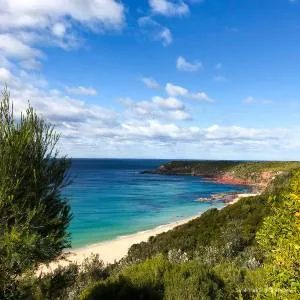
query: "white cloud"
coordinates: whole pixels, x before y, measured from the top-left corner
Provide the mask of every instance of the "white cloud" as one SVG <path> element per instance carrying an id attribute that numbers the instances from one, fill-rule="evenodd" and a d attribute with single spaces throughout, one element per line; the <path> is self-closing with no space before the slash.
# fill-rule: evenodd
<path id="1" fill-rule="evenodd" d="M 153 89 L 159 89 L 160 87 L 159 83 L 153 78 L 151 77 L 144 77 L 143 76 L 142 81 L 145 85 L 147 87 Z"/>
<path id="2" fill-rule="evenodd" d="M 179 1 L 159 0 L 149 0 L 149 4 L 151 9 L 153 13 L 162 15 L 167 16 L 179 16 L 188 15 L 190 11 L 188 5 L 184 2 L 180 0 Z"/>
<path id="3" fill-rule="evenodd" d="M 174 97 L 183 97 L 196 100 L 208 102 L 213 102 L 214 100 L 209 97 L 205 92 L 199 92 L 195 93 L 191 92 L 187 89 L 181 86 L 172 84 L 173 83 L 167 83 L 165 88 L 168 95 Z"/>
<path id="4" fill-rule="evenodd" d="M 173 97 L 163 98 L 164 97 L 155 96 L 149 101 L 145 101 L 147 100 L 136 102 L 129 98 L 119 99 L 119 102 L 127 108 L 127 113 L 129 113 L 129 117 L 132 119 L 141 117 L 142 119 L 149 118 L 153 119 L 157 119 L 186 120 L 190 120 L 191 118 L 189 114 L 185 111 L 185 107 L 183 103 L 179 100 Z"/>
<path id="5" fill-rule="evenodd" d="M 191 119 L 190 115 L 186 112 L 181 110 L 174 110 L 176 111 L 171 111 L 169 114 L 172 119 L 177 120 L 182 120 L 184 121 L 189 120 Z"/>
<path id="6" fill-rule="evenodd" d="M 37 60 L 34 58 L 30 58 L 22 61 L 20 61 L 20 66 L 25 69 L 28 70 L 38 70 L 42 68 L 42 64 Z"/>
<path id="7" fill-rule="evenodd" d="M 273 104 L 274 102 L 274 101 L 266 99 L 257 99 L 251 96 L 250 96 L 246 98 L 245 98 L 243 102 L 243 103 L 248 105 L 253 104 L 264 104 L 262 105 Z"/>
<path id="8" fill-rule="evenodd" d="M 42 57 L 43 56 L 42 52 L 37 49 L 31 47 L 21 41 L 10 34 L 0 34 L 0 53 L 6 57 L 10 57 L 17 58 L 26 59 L 38 57 Z"/>
<path id="9" fill-rule="evenodd" d="M 20 66 L 28 70 L 33 70 L 41 68 L 40 59 L 45 56 L 38 48 L 48 46 L 53 46 L 65 49 L 69 49 L 80 46 L 81 40 L 76 32 L 79 24 L 83 30 L 90 30 L 102 33 L 108 29 L 119 30 L 122 28 L 125 22 L 125 10 L 122 3 L 114 0 L 38 0 L 28 0 L 24 1 L 14 0 L 0 0 L 0 56 L 9 59 L 14 59 L 16 63 L 20 63 Z"/>
<path id="10" fill-rule="evenodd" d="M 161 98 L 163 97 L 155 96 L 157 97 L 153 97 L 153 103 L 162 108 L 172 109 L 179 110 L 183 110 L 184 108 L 184 107 L 183 103 L 179 100 L 173 97 L 165 98 Z"/>
<path id="11" fill-rule="evenodd" d="M 36 28 L 44 29 L 47 27 L 51 27 L 55 22 L 64 18 L 79 22 L 86 26 L 93 28 L 102 27 L 106 28 L 109 27 L 118 28 L 122 26 L 124 21 L 124 8 L 122 4 L 113 0 L 62 0 L 38 0 L 40 1 L 30 0 L 23 1 L 15 0 L 1 0 L 0 23 L 0 28 Z"/>
<path id="12" fill-rule="evenodd" d="M 163 45 L 166 46 L 170 44 L 171 44 L 173 39 L 172 34 L 169 28 L 165 28 L 165 27 L 158 33 L 158 37 L 163 41 Z"/>
<path id="13" fill-rule="evenodd" d="M 246 141 L 266 142 L 269 140 L 276 140 L 279 136 L 283 137 L 287 134 L 287 130 L 283 129 L 278 129 L 274 130 L 270 129 L 263 129 L 245 128 L 237 126 L 232 126 L 222 127 L 218 125 L 213 125 L 205 130 L 205 138 L 209 140 L 216 140 L 239 141 L 239 142 Z"/>
<path id="14" fill-rule="evenodd" d="M 27 107 L 28 99 L 32 106 L 45 118 L 49 121 L 55 123 L 58 128 L 62 127 L 66 124 L 73 128 L 78 128 L 82 126 L 87 126 L 87 124 L 97 124 L 97 126 L 110 126 L 116 122 L 117 113 L 113 111 L 100 106 L 87 104 L 83 101 L 71 98 L 59 91 L 51 91 L 46 89 L 40 88 L 28 83 L 23 85 L 18 83 L 18 86 L 14 83 L 8 85 L 11 95 L 11 97 L 14 102 L 14 107 L 17 113 L 23 111 Z M 69 132 L 61 132 L 67 136 L 68 136 Z"/>
<path id="15" fill-rule="evenodd" d="M 12 78 L 12 74 L 11 74 L 10 70 L 9 70 L 5 68 L 0 67 L 0 83 L 2 84 L 10 82 Z"/>
<path id="16" fill-rule="evenodd" d="M 198 61 L 190 62 L 187 61 L 184 57 L 180 56 L 179 56 L 177 60 L 176 65 L 177 69 L 181 71 L 192 72 L 194 72 L 200 70 L 202 67 L 202 63 Z"/>
<path id="17" fill-rule="evenodd" d="M 173 40 L 172 33 L 169 28 L 163 26 L 159 23 L 148 16 L 143 17 L 139 18 L 138 23 L 144 34 L 148 36 L 152 39 L 157 41 L 161 41 L 163 45 L 165 47 L 172 43 Z"/>
<path id="18" fill-rule="evenodd" d="M 58 37 L 63 37 L 65 35 L 66 31 L 66 26 L 62 23 L 58 23 L 60 22 L 53 24 L 52 31 L 53 35 L 54 35 Z"/>
<path id="19" fill-rule="evenodd" d="M 168 95 L 175 97 L 177 96 L 186 97 L 189 95 L 189 91 L 185 88 L 181 86 L 172 84 L 173 83 L 167 83 L 166 86 L 166 91 Z"/>
<path id="20" fill-rule="evenodd" d="M 80 95 L 94 96 L 97 95 L 97 91 L 94 88 L 90 87 L 79 86 L 77 87 L 66 87 L 66 90 L 69 94 Z"/>
<path id="21" fill-rule="evenodd" d="M 42 78 L 23 71 L 10 70 L 6 67 L 0 67 L 0 80 L 7 81 L 16 112 L 24 111 L 29 100 L 33 107 L 49 121 L 55 124 L 58 131 L 62 133 L 61 149 L 72 156 L 122 156 L 137 157 L 145 155 L 145 148 L 149 149 L 148 157 L 155 156 L 159 157 L 172 155 L 180 157 L 210 155 L 213 158 L 229 158 L 233 159 L 244 158 L 265 158 L 261 153 L 267 153 L 269 157 L 278 158 L 286 156 L 286 150 L 297 154 L 300 148 L 298 131 L 284 128 L 250 128 L 238 126 L 221 126 L 217 124 L 206 127 L 192 123 L 181 123 L 192 119 L 179 99 L 172 97 L 163 98 L 157 96 L 148 101 L 136 102 L 127 98 L 121 100 L 126 109 L 120 113 L 112 109 L 98 105 L 92 105 L 79 99 L 67 96 L 63 91 L 50 88 L 49 83 Z M 186 97 L 186 89 L 177 87 L 177 92 Z"/>

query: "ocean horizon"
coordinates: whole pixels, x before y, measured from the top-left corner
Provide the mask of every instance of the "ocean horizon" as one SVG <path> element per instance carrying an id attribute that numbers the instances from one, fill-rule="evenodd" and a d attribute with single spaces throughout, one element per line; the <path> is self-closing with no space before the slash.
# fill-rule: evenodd
<path id="1" fill-rule="evenodd" d="M 70 229 L 72 248 L 80 248 L 93 244 L 111 240 L 128 235 L 151 229 L 200 214 L 211 208 L 221 208 L 225 206 L 223 202 L 202 203 L 195 200 L 199 198 L 209 197 L 213 194 L 225 192 L 246 192 L 248 187 L 210 182 L 200 177 L 186 176 L 170 176 L 154 174 L 143 174 L 142 171 L 156 168 L 171 160 L 159 159 L 93 159 L 89 158 L 85 159 L 73 158 L 70 173 L 72 184 L 65 189 L 64 195 L 69 201 L 73 214 Z"/>

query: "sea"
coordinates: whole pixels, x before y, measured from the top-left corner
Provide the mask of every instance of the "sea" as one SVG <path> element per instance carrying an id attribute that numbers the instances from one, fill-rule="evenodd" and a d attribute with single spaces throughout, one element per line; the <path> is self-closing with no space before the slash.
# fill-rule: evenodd
<path id="1" fill-rule="evenodd" d="M 143 174 L 141 171 L 155 169 L 170 160 L 130 159 L 72 159 L 72 166 L 70 172 L 72 184 L 63 191 L 71 206 L 73 217 L 69 228 L 72 242 L 72 248 L 77 248 L 113 239 L 153 228 L 197 215 L 211 208 L 222 208 L 225 204 L 221 202 L 207 203 L 196 202 L 197 198 L 208 197 L 215 193 L 228 192 L 247 192 L 247 187 L 209 182 L 200 177 L 184 176 L 170 176 L 154 174 Z"/>

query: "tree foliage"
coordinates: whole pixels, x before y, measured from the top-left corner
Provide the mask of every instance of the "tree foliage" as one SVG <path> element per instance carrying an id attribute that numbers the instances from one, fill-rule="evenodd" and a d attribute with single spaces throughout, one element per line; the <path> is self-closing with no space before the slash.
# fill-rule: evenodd
<path id="1" fill-rule="evenodd" d="M 56 148 L 59 138 L 53 127 L 37 115 L 29 104 L 25 113 L 18 118 L 15 118 L 9 93 L 5 89 L 2 94 L 2 99 L 0 105 L 0 283 L 3 295 L 0 294 L 0 298 L 7 297 L 14 288 L 14 284 L 21 274 L 31 269 L 40 263 L 51 261 L 61 253 L 64 248 L 70 246 L 70 241 L 67 230 L 71 217 L 70 208 L 67 200 L 63 198 L 61 192 L 64 187 L 69 184 L 68 175 L 68 170 L 70 166 L 70 160 L 65 157 L 59 158 Z"/>

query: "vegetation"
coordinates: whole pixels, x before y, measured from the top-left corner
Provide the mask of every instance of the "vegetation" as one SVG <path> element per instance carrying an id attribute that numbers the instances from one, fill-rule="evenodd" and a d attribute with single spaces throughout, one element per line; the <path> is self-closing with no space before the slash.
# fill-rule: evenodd
<path id="1" fill-rule="evenodd" d="M 260 175 L 265 172 L 270 172 L 275 174 L 285 172 L 289 172 L 294 169 L 300 168 L 300 162 L 293 161 L 289 162 L 276 161 L 268 162 L 259 161 L 253 162 L 231 161 L 185 161 L 178 160 L 162 165 L 159 169 L 152 171 L 145 171 L 151 173 L 155 173 L 171 175 L 180 175 L 184 174 L 191 175 L 199 175 L 207 177 L 215 177 L 226 174 L 230 174 L 236 178 L 245 179 L 257 178 L 261 178 Z"/>
<path id="2" fill-rule="evenodd" d="M 157 170 L 149 170 L 144 172 L 149 173 L 155 173 L 173 175 L 187 175 L 196 174 L 208 176 L 215 176 L 218 174 L 225 172 L 229 170 L 236 165 L 240 163 L 239 161 L 205 161 L 207 160 L 199 161 L 193 160 L 189 161 L 175 160 L 177 161 L 172 161 L 163 165 Z"/>
<path id="3" fill-rule="evenodd" d="M 265 219 L 262 227 L 257 234 L 257 239 L 260 246 L 266 251 L 267 255 L 265 266 L 268 284 L 271 288 L 268 293 L 275 297 L 281 295 L 282 291 L 287 292 L 291 295 L 300 295 L 300 171 L 294 171 L 290 180 L 290 184 L 287 190 L 282 192 L 281 197 L 271 197 L 270 200 L 272 208 L 272 215 Z"/>
<path id="4" fill-rule="evenodd" d="M 0 111 L 0 299 L 27 299 L 32 300 L 55 299 L 65 300 L 78 299 L 84 300 L 105 299 L 241 299 L 300 299 L 300 167 L 298 162 L 230 162 L 226 161 L 210 162 L 181 161 L 171 162 L 157 172 L 168 174 L 196 174 L 212 175 L 230 173 L 237 177 L 259 180 L 264 172 L 276 174 L 276 178 L 270 182 L 264 193 L 259 196 L 245 198 L 221 210 L 211 209 L 198 218 L 173 230 L 151 238 L 146 242 L 132 246 L 125 258 L 114 264 L 105 266 L 98 256 L 93 256 L 85 261 L 81 266 L 73 264 L 44 275 L 37 276 L 34 271 L 37 264 L 49 262 L 59 255 L 64 248 L 70 245 L 67 229 L 71 217 L 69 205 L 61 195 L 61 191 L 69 182 L 67 174 L 70 163 L 66 157 L 58 158 L 58 154 L 55 150 L 59 137 L 55 132 L 53 127 L 39 118 L 30 106 L 20 119 L 15 119 L 8 93 L 4 90 Z"/>
<path id="5" fill-rule="evenodd" d="M 212 264 L 236 256 L 247 248 L 255 244 L 255 233 L 265 217 L 270 213 L 269 205 L 265 197 L 249 197 L 231 206 L 228 206 L 221 210 L 215 209 L 208 210 L 198 218 L 178 227 L 171 231 L 150 238 L 148 242 L 134 245 L 131 247 L 125 260 L 129 263 L 144 260 L 160 253 L 167 255 L 171 249 L 180 250 L 186 253 L 189 259 L 196 258 L 207 264 Z"/>
<path id="6" fill-rule="evenodd" d="M 64 157 L 58 159 L 58 153 L 54 150 L 59 138 L 53 127 L 37 116 L 32 107 L 28 107 L 25 113 L 18 119 L 14 119 L 13 108 L 8 93 L 5 89 L 0 106 L 0 241 L 0 299 L 12 297 L 16 298 L 15 292 L 17 283 L 21 275 L 31 270 L 38 264 L 42 262 L 49 262 L 59 255 L 64 248 L 70 245 L 70 240 L 66 230 L 71 218 L 69 205 L 61 195 L 61 189 L 68 184 L 67 172 L 71 162 Z"/>

